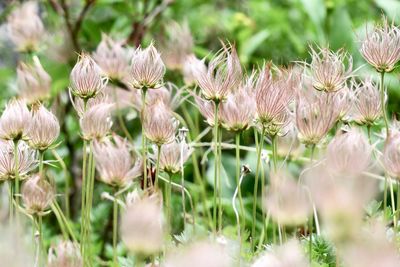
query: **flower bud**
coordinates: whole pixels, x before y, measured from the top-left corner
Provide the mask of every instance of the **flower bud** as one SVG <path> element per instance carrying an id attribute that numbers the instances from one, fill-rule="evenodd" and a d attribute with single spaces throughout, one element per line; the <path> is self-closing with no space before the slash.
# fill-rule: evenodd
<path id="1" fill-rule="evenodd" d="M 21 100 L 17 100 L 13 99 L 15 100 L 11 100 L 7 103 L 4 111 L 0 118 L 0 138 L 7 140 L 16 140 L 25 139 L 28 131 L 30 127 L 31 119 L 31 115 L 26 105 L 25 101 Z"/>
<path id="2" fill-rule="evenodd" d="M 45 179 L 41 178 L 40 174 L 36 174 L 28 179 L 22 186 L 22 200 L 26 210 L 29 214 L 34 215 L 38 215 L 40 216 L 48 209 L 55 197 L 55 190 L 53 186 L 48 182 Z"/>
<path id="3" fill-rule="evenodd" d="M 111 113 L 112 107 L 113 109 L 113 104 L 107 104 L 103 103 L 101 104 L 95 105 L 91 107 L 85 111 L 80 119 L 80 125 L 83 137 L 83 138 L 87 140 L 100 139 L 106 136 L 110 131 L 112 124 Z"/>
<path id="4" fill-rule="evenodd" d="M 160 160 L 159 164 L 161 169 L 168 173 L 176 173 L 180 171 L 183 166 L 181 166 L 189 157 L 193 151 L 185 141 L 178 143 L 175 139 L 172 143 L 166 144 L 162 147 L 160 156 Z M 154 154 L 153 156 L 155 159 L 156 157 Z"/>
<path id="5" fill-rule="evenodd" d="M 40 151 L 44 151 L 48 149 L 57 139 L 60 131 L 60 126 L 57 117 L 52 113 L 46 109 L 43 105 L 39 105 L 39 107 L 32 107 L 32 120 L 28 134 L 29 144 L 31 147 Z"/>

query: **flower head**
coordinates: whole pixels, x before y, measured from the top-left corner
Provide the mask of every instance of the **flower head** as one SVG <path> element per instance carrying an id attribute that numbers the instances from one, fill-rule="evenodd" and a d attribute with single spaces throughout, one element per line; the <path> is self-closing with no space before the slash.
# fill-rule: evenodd
<path id="1" fill-rule="evenodd" d="M 210 100 L 205 100 L 200 97 L 196 95 L 194 97 L 196 105 L 201 114 L 206 120 L 207 123 L 212 127 L 214 126 L 215 122 L 215 102 L 214 102 Z M 220 116 L 221 109 L 219 109 L 218 116 L 218 122 L 220 122 Z"/>
<path id="2" fill-rule="evenodd" d="M 122 240 L 131 252 L 141 254 L 148 255 L 159 252 L 162 247 L 164 239 L 164 230 L 165 230 L 162 212 L 162 205 L 157 197 L 156 198 L 146 196 L 142 197 L 138 197 L 131 203 L 129 203 L 125 211 L 122 215 L 120 228 Z"/>
<path id="3" fill-rule="evenodd" d="M 83 137 L 83 138 L 87 140 L 100 139 L 106 136 L 109 132 L 112 126 L 111 111 L 113 107 L 113 104 L 102 103 L 93 106 L 87 109 L 87 111 L 83 113 L 82 117 L 80 119 L 80 125 Z"/>
<path id="4" fill-rule="evenodd" d="M 10 38 L 16 46 L 17 50 L 23 52 L 27 52 L 36 51 L 40 42 L 43 38 L 45 31 L 43 24 L 39 16 L 38 11 L 38 4 L 34 1 L 28 1 L 19 7 L 14 10 L 8 17 L 8 30 Z"/>
<path id="5" fill-rule="evenodd" d="M 193 150 L 185 141 L 181 142 L 174 141 L 168 144 L 163 145 L 160 156 L 160 168 L 166 172 L 171 173 L 178 173 L 181 169 L 182 165 L 184 164 L 191 154 Z M 156 150 L 157 153 L 157 147 Z"/>
<path id="6" fill-rule="evenodd" d="M 20 97 L 28 103 L 33 103 L 39 101 L 45 100 L 49 96 L 51 87 L 51 78 L 47 72 L 43 68 L 38 58 L 34 56 L 34 60 L 33 64 L 26 64 L 22 63 L 18 66 L 17 71 L 17 85 Z"/>
<path id="7" fill-rule="evenodd" d="M 42 215 L 49 207 L 55 198 L 55 190 L 53 186 L 44 179 L 38 174 L 36 174 L 26 180 L 22 187 L 22 200 L 26 210 L 29 214 L 34 215 Z"/>
<path id="8" fill-rule="evenodd" d="M 71 72 L 70 77 L 70 90 L 73 95 L 83 99 L 87 101 L 89 99 L 96 96 L 105 86 L 107 82 L 107 79 L 104 75 L 101 69 L 91 57 L 87 54 L 83 54 L 79 56 L 78 62 L 75 65 Z"/>
<path id="9" fill-rule="evenodd" d="M 110 185 L 122 188 L 134 179 L 141 175 L 143 169 L 141 160 L 132 160 L 128 142 L 120 137 L 115 135 L 113 135 L 112 139 L 106 139 L 102 141 L 94 141 L 94 154 L 96 162 L 96 167 L 100 175 L 102 181 Z"/>
<path id="10" fill-rule="evenodd" d="M 170 109 L 166 106 L 164 102 L 159 100 L 155 103 L 146 107 L 145 109 L 143 122 L 144 128 L 144 133 L 149 140 L 158 145 L 162 145 L 168 143 L 170 143 L 174 140 L 177 127 L 177 122 L 172 113 Z"/>
<path id="11" fill-rule="evenodd" d="M 205 73 L 207 72 L 207 68 L 204 62 L 204 60 L 200 60 L 193 54 L 189 54 L 191 55 L 187 55 L 183 63 L 182 70 L 183 75 L 185 84 L 188 85 L 192 85 L 196 84 L 196 73 Z"/>
<path id="12" fill-rule="evenodd" d="M 126 49 L 122 45 L 123 43 L 114 40 L 110 37 L 104 34 L 102 36 L 102 40 L 93 54 L 93 58 L 97 63 L 103 71 L 110 79 L 115 80 L 122 81 L 126 79 L 129 71 L 129 60 Z"/>
<path id="13" fill-rule="evenodd" d="M 52 246 L 49 251 L 48 260 L 48 267 L 83 267 L 83 262 L 80 251 L 78 245 L 70 241 L 60 241 L 56 246 Z"/>
<path id="14" fill-rule="evenodd" d="M 236 50 L 233 46 L 227 47 L 224 46 L 222 50 L 210 61 L 207 71 L 205 71 L 201 68 L 196 68 L 194 76 L 195 76 L 197 83 L 201 88 L 201 92 L 205 99 L 214 101 L 215 102 L 225 101 L 229 93 L 237 89 L 241 82 L 242 78 L 242 70 Z"/>
<path id="15" fill-rule="evenodd" d="M 371 77 L 368 77 L 366 80 L 359 83 L 358 84 L 354 82 L 352 84 L 354 98 L 353 99 L 353 108 L 352 117 L 358 124 L 371 126 L 378 120 L 381 115 L 381 108 L 380 93 L 378 88 L 374 82 L 373 82 Z"/>
<path id="16" fill-rule="evenodd" d="M 362 41 L 360 51 L 365 60 L 371 65 L 379 72 L 391 72 L 395 68 L 395 64 L 400 60 L 400 29 L 392 24 L 390 25 L 385 17 L 383 17 L 383 24 L 380 26 L 375 26 L 372 30 L 367 32 L 366 38 Z"/>
<path id="17" fill-rule="evenodd" d="M 331 51 L 329 48 L 318 48 L 318 51 L 316 51 L 310 46 L 311 51 L 312 61 L 309 67 L 310 67 L 312 84 L 314 88 L 320 91 L 331 92 L 335 92 L 340 90 L 346 86 L 347 79 L 351 76 L 352 72 L 352 57 L 342 49 L 336 52 Z M 345 62 L 346 58 L 348 62 L 348 66 L 346 70 Z"/>
<path id="18" fill-rule="evenodd" d="M 130 75 L 130 82 L 132 86 L 137 89 L 149 88 L 152 89 L 159 88 L 163 83 L 163 77 L 165 73 L 165 66 L 161 58 L 161 56 L 152 43 L 146 48 L 144 50 L 140 47 L 136 49 L 133 55 L 132 60 Z"/>
<path id="19" fill-rule="evenodd" d="M 46 150 L 57 140 L 60 130 L 60 126 L 57 117 L 52 113 L 46 109 L 42 104 L 37 107 L 33 107 L 31 113 L 32 111 L 32 119 L 29 130 L 27 136 L 29 140 L 29 145 L 33 148 L 42 151 Z"/>
<path id="20" fill-rule="evenodd" d="M 239 88 L 238 90 L 228 95 L 226 101 L 221 103 L 221 108 L 219 113 L 221 122 L 223 127 L 230 131 L 236 132 L 240 132 L 247 129 L 251 124 L 254 117 L 256 108 L 254 104 L 255 99 L 255 95 L 253 91 L 253 78 L 252 76 L 244 82 Z"/>
<path id="21" fill-rule="evenodd" d="M 31 171 L 37 166 L 36 155 L 35 150 L 31 149 L 22 141 L 18 142 L 17 150 L 18 156 L 18 166 L 15 165 L 14 144 L 12 141 L 0 141 L 0 180 L 13 179 L 15 178 L 16 171 L 18 168 L 18 173 L 21 180 L 26 178 L 27 174 Z"/>
<path id="22" fill-rule="evenodd" d="M 31 121 L 31 115 L 25 102 L 26 101 L 13 99 L 8 102 L 3 113 L 0 118 L 0 138 L 7 140 L 17 140 L 26 138 L 26 135 L 29 130 Z"/>

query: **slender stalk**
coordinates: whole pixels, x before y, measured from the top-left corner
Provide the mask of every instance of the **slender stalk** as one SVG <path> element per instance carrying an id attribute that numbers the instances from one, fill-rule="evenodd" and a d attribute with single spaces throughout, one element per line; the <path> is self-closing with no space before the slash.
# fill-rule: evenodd
<path id="1" fill-rule="evenodd" d="M 172 231 L 171 214 L 171 204 L 172 186 L 172 173 L 168 173 L 167 193 L 166 201 L 167 217 L 167 224 L 170 230 L 171 229 Z M 184 191 L 182 189 L 183 193 L 184 195 Z"/>
<path id="2" fill-rule="evenodd" d="M 75 243 L 77 243 L 77 239 L 70 225 L 68 220 L 63 213 L 61 209 L 56 201 L 54 201 L 51 206 L 51 207 L 53 211 L 60 219 L 59 223 L 63 224 L 64 225 L 59 227 L 63 227 Z"/>
<path id="3" fill-rule="evenodd" d="M 44 151 L 40 151 L 39 154 L 40 155 L 39 160 L 39 174 L 42 179 L 43 177 L 43 172 L 44 156 Z"/>
<path id="4" fill-rule="evenodd" d="M 272 137 L 271 135 L 272 151 L 273 167 L 274 172 L 278 171 L 277 170 L 277 137 L 278 136 L 274 135 Z"/>
<path id="5" fill-rule="evenodd" d="M 388 179 L 387 175 L 385 175 L 384 180 L 384 191 L 383 202 L 383 206 L 384 210 L 386 209 L 387 205 L 387 195 L 388 187 L 387 189 L 388 185 Z"/>
<path id="6" fill-rule="evenodd" d="M 396 215 L 398 216 L 400 209 L 400 183 L 398 180 L 397 183 L 397 200 Z"/>
<path id="7" fill-rule="evenodd" d="M 13 199 L 13 185 L 12 180 L 10 180 L 8 181 L 9 193 L 9 224 L 12 225 L 13 225 L 14 208 Z"/>
<path id="8" fill-rule="evenodd" d="M 217 220 L 217 199 L 219 190 L 218 185 L 218 175 L 217 166 L 219 162 L 218 159 L 218 144 L 217 146 L 218 140 L 218 124 L 219 102 L 215 102 L 214 115 L 214 130 L 213 134 L 214 144 L 214 186 L 213 207 L 213 220 L 214 234 L 216 234 L 217 230 L 218 223 Z"/>
<path id="9" fill-rule="evenodd" d="M 384 83 L 385 72 L 383 71 L 381 72 L 380 73 L 380 97 L 381 103 L 382 115 L 384 120 L 386 132 L 386 137 L 390 136 L 389 135 L 389 124 L 387 116 L 386 103 L 385 98 L 386 94 L 385 90 Z"/>
<path id="10" fill-rule="evenodd" d="M 391 200 L 392 208 L 393 220 L 394 228 L 397 228 L 397 224 L 398 220 L 395 208 L 395 200 L 393 187 L 393 183 L 390 183 L 390 188 Z"/>
<path id="11" fill-rule="evenodd" d="M 86 218 L 85 214 L 86 208 L 86 180 L 89 178 L 86 176 L 87 172 L 86 167 L 87 169 L 87 151 L 86 153 L 87 147 L 87 141 L 83 139 L 83 155 L 82 176 L 82 181 L 81 194 L 82 192 L 81 199 L 81 252 L 83 259 L 85 255 L 84 251 L 85 245 L 85 236 L 86 228 L 85 230 L 86 222 Z"/>
<path id="12" fill-rule="evenodd" d="M 160 161 L 162 145 L 158 145 L 157 148 L 157 160 L 156 165 L 155 182 L 155 186 L 156 190 L 158 188 L 159 174 L 160 169 L 158 168 L 160 168 L 159 164 L 160 166 Z"/>
<path id="13" fill-rule="evenodd" d="M 255 246 L 255 241 L 256 221 L 257 202 L 258 192 L 258 188 L 259 174 L 261 163 L 261 153 L 263 148 L 264 142 L 265 127 L 262 127 L 261 138 L 261 139 L 258 146 L 257 153 L 257 161 L 255 177 L 254 189 L 253 198 L 253 212 L 252 233 L 252 249 L 254 252 Z"/>
<path id="14" fill-rule="evenodd" d="M 39 215 L 38 218 L 38 233 L 39 237 L 38 246 L 39 267 L 43 266 L 43 251 L 44 253 L 43 246 L 43 240 L 42 221 L 42 216 Z"/>
<path id="15" fill-rule="evenodd" d="M 95 170 L 95 161 L 93 153 L 93 141 L 91 141 L 90 144 L 90 150 L 89 154 L 90 166 L 89 172 L 88 187 L 86 214 L 87 232 L 86 240 L 87 242 L 87 249 L 88 263 L 90 267 L 92 265 L 91 258 L 91 248 L 90 244 L 91 234 L 91 222 L 90 220 L 91 216 L 91 212 L 93 201 L 94 186 Z"/>
<path id="16" fill-rule="evenodd" d="M 118 267 L 117 256 L 118 255 L 117 251 L 118 225 L 118 195 L 116 194 L 114 194 L 115 199 L 113 203 L 113 265 L 114 267 Z M 118 188 L 116 188 L 115 193 L 118 191 Z"/>
<path id="17" fill-rule="evenodd" d="M 182 188 L 185 188 L 184 169 L 183 163 L 183 140 L 180 146 L 180 162 L 181 180 L 181 184 Z M 183 189 L 181 192 L 182 202 L 183 220 L 183 230 L 187 229 L 186 228 L 186 204 L 185 193 Z M 195 214 L 194 210 L 193 213 L 194 214 Z"/>
<path id="18" fill-rule="evenodd" d="M 146 189 L 148 184 L 147 177 L 147 142 L 144 129 L 144 117 L 146 101 L 146 96 L 147 88 L 143 88 L 142 91 L 142 99 L 141 116 L 141 120 L 142 130 L 141 135 L 142 133 L 142 150 L 143 170 L 143 175 L 144 183 L 143 188 Z"/>
<path id="19" fill-rule="evenodd" d="M 312 239 L 313 225 L 313 221 L 312 216 L 309 220 L 309 261 L 311 265 L 312 261 L 312 250 L 313 248 L 312 243 Z"/>
<path id="20" fill-rule="evenodd" d="M 245 229 L 245 225 L 246 223 L 244 215 L 245 210 L 244 209 L 243 201 L 242 196 L 240 182 L 240 175 L 241 177 L 240 170 L 241 166 L 240 165 L 240 133 L 236 133 L 235 139 L 236 149 L 236 181 L 238 193 L 239 202 L 240 206 L 240 214 L 241 220 L 239 217 L 238 224 L 239 231 L 238 229 L 239 232 L 241 228 Z M 240 223 L 242 224 L 240 227 Z"/>
<path id="21" fill-rule="evenodd" d="M 69 199 L 70 193 L 70 175 L 68 171 L 65 163 L 55 149 L 54 150 L 53 148 L 52 153 L 59 163 L 64 173 L 65 179 L 65 190 L 64 194 L 65 200 L 64 199 L 65 203 L 66 218 L 70 218 L 70 203 Z"/>
<path id="22" fill-rule="evenodd" d="M 15 139 L 14 144 L 14 153 L 15 179 L 15 189 L 14 187 L 15 193 L 15 197 L 16 211 L 16 215 L 17 225 L 19 225 L 19 201 L 20 188 L 19 190 L 20 183 L 19 168 L 19 164 L 18 145 L 19 141 Z"/>
<path id="23" fill-rule="evenodd" d="M 218 133 L 218 159 L 217 170 L 218 186 L 218 190 L 219 198 L 218 196 L 219 201 L 218 216 L 218 228 L 220 233 L 222 230 L 222 222 L 223 222 L 222 218 L 223 214 L 222 201 L 222 183 L 221 170 L 222 160 L 221 162 L 222 156 L 221 146 L 222 140 L 222 129 L 219 128 Z"/>
<path id="24" fill-rule="evenodd" d="M 368 124 L 366 127 L 367 127 L 367 132 L 369 144 L 372 145 L 371 134 L 371 125 Z"/>

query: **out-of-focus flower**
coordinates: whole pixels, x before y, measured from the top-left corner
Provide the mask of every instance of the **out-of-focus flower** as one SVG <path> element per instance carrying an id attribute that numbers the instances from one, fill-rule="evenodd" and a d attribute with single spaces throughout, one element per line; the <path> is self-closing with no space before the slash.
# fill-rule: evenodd
<path id="1" fill-rule="evenodd" d="M 329 94 L 316 92 L 317 94 L 307 95 L 308 92 L 302 92 L 298 94 L 296 104 L 296 124 L 299 134 L 300 141 L 307 145 L 317 145 L 323 137 L 325 137 L 328 132 L 334 125 L 339 118 L 342 109 L 341 106 L 343 104 L 336 94 L 332 93 Z"/>
<path id="2" fill-rule="evenodd" d="M 354 175 L 361 174 L 362 172 L 367 170 L 371 163 L 372 148 L 364 134 L 355 128 L 351 128 L 348 132 L 341 133 L 337 135 L 332 139 L 327 148 L 326 163 L 329 169 L 335 173 L 340 174 Z"/>
<path id="3" fill-rule="evenodd" d="M 316 51 L 310 46 L 311 51 L 312 61 L 310 65 L 311 77 L 313 87 L 318 90 L 328 92 L 335 92 L 340 90 L 346 86 L 346 82 L 348 78 L 352 75 L 352 57 L 342 49 L 336 52 L 331 51 L 329 48 L 318 48 L 318 51 Z M 347 70 L 345 64 L 344 60 L 347 60 L 348 64 Z"/>
<path id="4" fill-rule="evenodd" d="M 224 127 L 229 131 L 238 132 L 248 129 L 254 117 L 255 112 L 256 108 L 254 104 L 255 99 L 255 95 L 253 91 L 253 78 L 252 76 L 243 83 L 238 90 L 229 94 L 226 101 L 221 104 L 221 108 L 219 113 L 222 125 Z"/>
<path id="5" fill-rule="evenodd" d="M 51 86 L 51 78 L 47 72 L 43 68 L 38 58 L 34 56 L 33 60 L 33 64 L 28 64 L 22 63 L 18 66 L 17 71 L 17 84 L 18 90 L 20 97 L 28 103 L 32 103 L 44 100 L 49 97 Z"/>
<path id="6" fill-rule="evenodd" d="M 70 90 L 74 96 L 87 100 L 96 96 L 106 85 L 107 79 L 101 69 L 93 59 L 87 54 L 81 54 L 77 62 L 71 72 L 70 77 Z"/>
<path id="7" fill-rule="evenodd" d="M 114 135 L 112 139 L 106 139 L 102 141 L 94 141 L 94 154 L 96 162 L 96 167 L 100 175 L 101 180 L 107 184 L 121 188 L 142 174 L 143 167 L 140 159 L 133 160 L 129 149 L 129 145 L 127 141 L 118 136 Z"/>
<path id="8" fill-rule="evenodd" d="M 1 235 L 0 243 L 0 261 L 2 266 L 17 267 L 27 267 L 27 262 L 32 263 L 35 261 L 33 250 L 32 242 L 28 243 L 24 237 L 25 231 L 29 227 L 21 227 L 20 224 L 18 228 L 15 224 L 6 227 L 5 224 L 1 224 L 0 229 L 0 237 Z"/>
<path id="9" fill-rule="evenodd" d="M 383 153 L 383 160 L 384 166 L 386 170 L 389 174 L 395 178 L 400 179 L 400 133 L 397 129 L 393 129 L 386 140 Z"/>
<path id="10" fill-rule="evenodd" d="M 132 57 L 131 71 L 130 72 L 129 82 L 134 88 L 139 89 L 153 89 L 161 87 L 163 83 L 163 77 L 165 73 L 165 66 L 161 58 L 161 56 L 152 43 L 146 48 L 144 50 L 140 47 L 136 49 Z"/>
<path id="11" fill-rule="evenodd" d="M 31 115 L 25 102 L 26 101 L 13 99 L 8 102 L 3 113 L 0 118 L 0 138 L 7 140 L 14 140 L 25 139 L 26 135 L 29 130 L 31 121 Z"/>
<path id="12" fill-rule="evenodd" d="M 390 25 L 387 20 L 387 18 L 383 17 L 383 24 L 380 26 L 375 26 L 372 30 L 367 32 L 366 38 L 362 41 L 360 51 L 365 60 L 371 65 L 379 72 L 390 72 L 394 69 L 395 65 L 400 59 L 400 29 L 393 24 Z"/>
<path id="13" fill-rule="evenodd" d="M 352 84 L 353 93 L 354 97 L 353 102 L 353 108 L 352 117 L 356 123 L 363 125 L 371 126 L 378 120 L 381 115 L 382 111 L 381 107 L 380 94 L 379 90 L 375 83 L 373 82 L 371 77 L 369 77 L 364 81 L 358 84 L 354 82 Z"/>
<path id="14" fill-rule="evenodd" d="M 270 213 L 273 219 L 280 224 L 287 225 L 299 225 L 307 221 L 308 216 L 311 212 L 311 207 L 310 198 L 305 188 L 291 178 L 281 173 L 273 173 L 271 176 L 271 184 L 264 196 L 264 204 Z"/>
<path id="15" fill-rule="evenodd" d="M 215 102 L 225 101 L 229 93 L 237 89 L 241 82 L 243 74 L 239 59 L 236 50 L 233 46 L 225 47 L 210 61 L 207 71 L 205 72 L 200 68 L 196 68 L 194 75 L 198 84 L 201 88 L 201 92 L 205 99 L 214 101 Z"/>
<path id="16" fill-rule="evenodd" d="M 160 169 L 161 169 L 168 173 L 176 173 L 181 171 L 181 164 L 184 164 L 191 154 L 193 150 L 184 140 L 181 144 L 175 140 L 171 143 L 162 146 L 160 157 Z M 154 155 L 152 156 L 155 158 L 157 154 L 157 147 Z"/>
<path id="17" fill-rule="evenodd" d="M 166 85 L 156 90 L 151 90 L 147 92 L 146 97 L 146 105 L 151 105 L 160 100 L 163 101 L 166 106 L 173 110 L 177 109 L 179 106 L 181 102 L 182 89 L 178 87 L 171 83 L 166 83 Z"/>
<path id="18" fill-rule="evenodd" d="M 156 253 L 162 249 L 164 238 L 164 233 L 165 229 L 162 211 L 162 205 L 157 197 L 142 196 L 144 197 L 138 197 L 128 205 L 125 211 L 122 215 L 120 228 L 122 240 L 130 251 L 134 253 L 148 255 Z"/>
<path id="19" fill-rule="evenodd" d="M 281 246 L 273 248 L 273 251 L 267 252 L 254 262 L 251 266 L 254 267 L 305 267 L 309 266 L 306 258 L 304 254 L 303 250 L 297 240 L 291 240 Z"/>
<path id="20" fill-rule="evenodd" d="M 40 151 L 44 151 L 48 149 L 57 139 L 60 131 L 60 126 L 57 117 L 42 105 L 32 107 L 32 120 L 30 124 L 30 128 L 27 135 L 29 142 L 29 144 L 31 147 Z"/>
<path id="21" fill-rule="evenodd" d="M 182 68 L 182 72 L 184 79 L 185 84 L 189 86 L 194 85 L 196 82 L 196 73 L 205 73 L 207 72 L 207 68 L 204 62 L 204 60 L 200 60 L 193 54 L 189 54 L 191 55 L 186 56 L 185 60 L 184 60 Z"/>
<path id="22" fill-rule="evenodd" d="M 24 142 L 20 141 L 17 146 L 18 160 L 18 167 L 15 163 L 14 150 L 14 143 L 11 141 L 0 141 L 0 180 L 14 179 L 16 171 L 18 168 L 18 173 L 21 180 L 26 178 L 27 174 L 31 171 L 36 168 L 37 164 L 35 150 L 29 148 Z"/>
<path id="23" fill-rule="evenodd" d="M 75 98 L 72 96 L 70 96 L 71 101 L 74 108 L 79 116 L 79 118 L 83 116 L 85 112 L 98 105 L 108 105 L 112 104 L 112 102 L 108 96 L 108 95 L 103 92 L 98 93 L 95 97 L 89 99 L 86 104 L 86 111 L 85 109 L 85 105 L 84 101 L 80 98 Z"/>
<path id="24" fill-rule="evenodd" d="M 298 132 L 295 125 L 294 118 L 293 118 L 285 127 L 282 131 L 286 134 L 283 135 L 278 137 L 277 140 L 277 152 L 280 157 L 284 158 L 288 156 L 291 157 L 295 158 L 300 155 L 304 147 L 301 144 L 298 138 Z"/>
<path id="25" fill-rule="evenodd" d="M 124 42 L 119 42 L 114 40 L 110 37 L 104 34 L 102 36 L 102 40 L 93 54 L 93 58 L 97 63 L 103 71 L 111 80 L 115 80 L 122 81 L 126 79 L 129 72 L 129 60 L 126 49 L 122 46 Z"/>
<path id="26" fill-rule="evenodd" d="M 164 102 L 159 100 L 155 103 L 151 105 L 146 106 L 144 114 L 143 124 L 144 126 L 144 133 L 148 139 L 154 143 L 159 146 L 165 144 L 170 143 L 174 140 L 177 127 L 177 122 L 173 115 L 171 111 L 164 103 Z"/>
<path id="27" fill-rule="evenodd" d="M 193 38 L 190 31 L 189 26 L 186 22 L 181 25 L 176 22 L 171 22 L 166 26 L 167 34 L 168 39 L 164 43 L 161 48 L 161 56 L 167 67 L 172 70 L 181 69 L 187 55 L 191 54 L 193 49 Z"/>
<path id="28" fill-rule="evenodd" d="M 82 117 L 80 119 L 80 127 L 82 132 L 83 138 L 87 140 L 100 139 L 106 136 L 110 131 L 112 124 L 111 111 L 114 106 L 115 105 L 111 104 L 102 103 L 93 106 L 87 109 L 87 111 L 83 113 Z"/>
<path id="29" fill-rule="evenodd" d="M 42 22 L 39 16 L 38 11 L 38 6 L 37 2 L 33 1 L 28 1 L 19 7 L 14 10 L 8 17 L 8 27 L 9 37 L 15 45 L 18 51 L 23 52 L 27 52 L 36 51 L 45 34 L 45 30 Z"/>
<path id="30" fill-rule="evenodd" d="M 289 121 L 290 117 L 289 105 L 293 98 L 300 81 L 297 76 L 296 72 L 289 70 L 280 70 L 276 78 L 271 77 L 269 66 L 264 66 L 256 83 L 256 97 L 257 119 L 261 126 L 265 129 L 266 133 L 272 136 L 276 135 Z"/>
<path id="31" fill-rule="evenodd" d="M 220 244 L 213 243 L 206 241 L 199 241 L 190 245 L 174 252 L 167 256 L 165 264 L 165 267 L 185 267 L 189 266 L 194 267 L 227 267 L 234 266 L 232 259 L 228 253 L 227 248 Z"/>
<path id="32" fill-rule="evenodd" d="M 52 246 L 49 250 L 48 259 L 48 267 L 83 267 L 83 262 L 80 251 L 78 245 L 70 241 L 60 241 L 56 246 Z"/>
<path id="33" fill-rule="evenodd" d="M 212 127 L 214 126 L 215 122 L 215 102 L 214 102 L 210 100 L 205 100 L 196 95 L 194 97 L 196 105 L 202 115 L 206 120 L 207 123 Z M 218 117 L 218 122 L 220 122 L 220 114 L 221 110 L 219 108 Z"/>
<path id="34" fill-rule="evenodd" d="M 41 178 L 40 174 L 36 174 L 26 180 L 22 187 L 22 200 L 26 210 L 29 214 L 33 215 L 37 215 L 41 216 L 49 207 L 55 198 L 55 190 L 53 186 L 48 182 L 45 179 Z"/>

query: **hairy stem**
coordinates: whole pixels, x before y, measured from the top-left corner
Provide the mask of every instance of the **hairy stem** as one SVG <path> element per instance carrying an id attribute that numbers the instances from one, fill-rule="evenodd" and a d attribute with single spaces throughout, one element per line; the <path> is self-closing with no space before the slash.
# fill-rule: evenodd
<path id="1" fill-rule="evenodd" d="M 384 81 L 385 73 L 383 70 L 380 74 L 380 97 L 381 103 L 382 115 L 384 120 L 386 132 L 386 137 L 390 136 L 389 135 L 389 124 L 387 116 L 386 103 L 385 99 L 386 93 L 386 91 L 384 85 Z"/>

